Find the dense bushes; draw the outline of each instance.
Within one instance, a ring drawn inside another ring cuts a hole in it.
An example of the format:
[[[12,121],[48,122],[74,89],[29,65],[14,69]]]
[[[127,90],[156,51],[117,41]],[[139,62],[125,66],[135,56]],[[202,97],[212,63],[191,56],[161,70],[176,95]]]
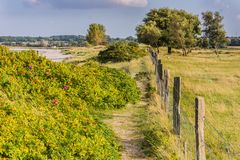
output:
[[[105,50],[100,52],[98,56],[98,60],[103,63],[109,62],[109,61],[113,62],[117,62],[130,61],[133,59],[136,59],[144,56],[147,54],[145,50],[140,47],[137,43],[130,42],[126,42],[122,41],[124,42],[118,42],[110,46]]]
[[[119,159],[118,146],[111,132],[105,126],[94,119],[89,110],[95,108],[117,108],[125,106],[128,102],[136,102],[139,98],[139,92],[134,81],[123,72],[99,66],[98,64],[90,63],[80,67],[58,63],[54,63],[42,57],[40,57],[33,51],[28,51],[17,53],[10,53],[5,47],[0,47],[0,144],[0,158],[21,159]]]
[[[0,125],[1,123],[0,132],[0,158],[21,159],[96,159],[106,159],[107,156],[111,159],[118,159],[118,147],[111,135],[105,132],[109,132],[94,120],[88,113],[83,103],[79,105],[79,110],[65,106],[67,107],[61,109],[57,107],[30,106],[26,103],[20,101],[13,103],[5,99],[1,99],[0,116]]]

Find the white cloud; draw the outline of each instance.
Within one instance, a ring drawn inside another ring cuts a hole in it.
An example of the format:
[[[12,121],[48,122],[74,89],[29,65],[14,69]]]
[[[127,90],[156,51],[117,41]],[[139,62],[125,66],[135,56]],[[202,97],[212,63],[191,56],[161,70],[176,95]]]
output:
[[[148,3],[148,1],[146,0],[113,0],[114,2],[120,5],[132,7],[145,7]]]
[[[144,7],[148,4],[148,0],[22,0],[26,3],[31,6],[42,6],[40,5],[46,6],[50,6],[56,8],[67,8],[82,9],[95,8],[114,7],[118,6],[129,7]]]
[[[26,0],[24,1],[31,5],[37,5],[41,3],[41,0]]]

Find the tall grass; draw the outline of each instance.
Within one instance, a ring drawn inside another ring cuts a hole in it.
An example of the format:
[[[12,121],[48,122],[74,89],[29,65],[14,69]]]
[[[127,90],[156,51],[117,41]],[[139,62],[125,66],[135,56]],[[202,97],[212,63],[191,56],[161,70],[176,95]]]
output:
[[[240,52],[229,50],[222,50],[222,53],[218,58],[213,52],[200,50],[194,52],[186,57],[176,55],[168,56],[164,50],[160,58],[163,60],[164,67],[170,69],[171,73],[171,78],[170,82],[173,82],[173,78],[176,76],[182,76],[182,96],[181,101],[182,121],[182,140],[188,140],[189,146],[189,154],[190,158],[194,158],[195,147],[194,140],[194,98],[197,96],[204,96],[206,103],[206,119],[209,124],[206,124],[205,130],[206,138],[206,145],[207,157],[210,159],[227,159],[231,157],[237,158],[240,151],[239,145],[240,141],[239,135],[240,131],[239,124],[240,118],[240,114],[239,110],[240,106],[240,80]],[[228,153],[229,143],[235,148]],[[173,87],[173,83],[171,83],[171,88]],[[216,128],[219,133],[216,133]]]

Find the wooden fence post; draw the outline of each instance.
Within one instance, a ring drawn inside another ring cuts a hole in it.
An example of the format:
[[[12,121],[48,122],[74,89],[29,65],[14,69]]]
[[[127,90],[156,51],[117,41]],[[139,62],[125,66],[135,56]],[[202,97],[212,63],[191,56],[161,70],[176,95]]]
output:
[[[197,97],[195,100],[195,125],[196,143],[196,159],[199,160],[206,160],[205,146],[204,135],[204,129],[205,111],[205,103],[204,98],[200,97]]]
[[[157,71],[158,79],[157,84],[158,82],[158,86],[159,90],[158,88],[158,93],[162,98],[162,90],[163,86],[162,82],[163,76],[163,64],[161,64],[161,60],[159,60],[158,63]]]
[[[173,97],[173,130],[175,134],[180,136],[180,106],[181,90],[181,78],[179,77],[175,77],[174,80]]]
[[[165,110],[168,114],[169,110],[169,86],[170,72],[169,70],[164,70],[164,102]]]
[[[158,71],[159,79],[162,80],[163,78],[163,63],[162,65],[160,58],[158,61]]]
[[[157,59],[158,63],[158,64],[162,64],[162,63],[161,59]]]
[[[155,64],[155,59],[154,52],[153,51],[149,51],[153,65]]]

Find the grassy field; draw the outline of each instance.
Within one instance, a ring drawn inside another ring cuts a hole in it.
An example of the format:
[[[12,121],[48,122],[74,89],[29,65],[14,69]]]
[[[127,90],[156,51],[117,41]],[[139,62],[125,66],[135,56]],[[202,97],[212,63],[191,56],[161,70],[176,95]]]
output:
[[[181,129],[182,130],[181,143],[175,142],[176,145],[183,149],[183,144],[186,140],[188,143],[188,159],[194,159],[195,154],[194,119],[194,100],[196,96],[202,96],[205,98],[206,106],[206,125],[205,129],[206,145],[207,159],[238,159],[240,151],[240,133],[240,124],[239,126],[240,117],[240,48],[233,47],[221,50],[218,57],[212,50],[195,50],[189,55],[185,57],[181,56],[181,52],[175,49],[172,56],[167,55],[167,50],[163,48],[161,49],[160,58],[162,59],[165,69],[170,69],[171,77],[171,89],[173,86],[173,78],[176,76],[181,76],[182,80],[182,88],[181,109],[182,115],[181,120],[182,124]],[[162,152],[165,150],[161,146],[174,145],[174,138],[168,135],[171,131],[171,115],[169,118],[169,125],[166,118],[159,118],[159,114],[162,117],[166,117],[166,115],[162,115],[161,110],[154,108],[158,102],[156,95],[154,100],[152,100],[155,104],[149,106],[147,110],[148,122],[145,131],[149,128],[152,132],[154,128],[159,128],[161,131],[154,133],[158,139],[163,140],[167,138],[169,140],[165,143],[159,143],[154,152]],[[131,63],[126,62],[120,63],[112,63],[106,64],[107,66],[124,70],[133,76],[140,72],[149,72],[153,77],[153,67],[148,57],[142,59],[131,61]],[[95,57],[102,48],[97,47],[88,49],[84,48],[75,48],[73,52],[81,53],[84,49],[86,54],[82,55],[81,54],[76,58],[67,60],[68,63],[81,64],[87,59]],[[161,153],[160,157],[172,157],[167,153]],[[169,150],[171,155],[175,155],[174,151]],[[176,153],[181,154],[183,150],[180,150]],[[165,132],[166,135],[161,135],[160,132]],[[154,76],[151,83],[154,85]],[[172,107],[172,95],[170,101]],[[164,123],[166,124],[159,124],[156,122]],[[150,127],[149,123],[153,123]]]
[[[80,65],[86,63],[86,61],[90,60],[95,57],[97,56],[100,51],[105,49],[107,47],[103,46],[94,46],[96,47],[92,46],[94,47],[77,47],[65,49],[63,51],[64,54],[70,54],[74,55],[74,58],[70,58],[65,60],[64,62],[67,63],[77,64]]]
[[[170,69],[171,73],[171,89],[174,76],[181,76],[182,80],[182,96],[181,101],[182,119],[182,139],[187,140],[190,146],[189,147],[190,156],[193,158],[191,154],[194,150],[194,107],[194,98],[197,96],[202,96],[205,98],[206,106],[206,124],[205,131],[208,159],[219,159],[238,158],[240,150],[240,140],[239,136],[240,130],[239,124],[240,118],[240,50],[238,48],[230,48],[219,51],[221,53],[218,57],[209,50],[194,51],[193,53],[186,57],[178,55],[167,56],[166,51],[162,50],[161,58],[165,68]],[[226,152],[230,149],[230,153]]]

